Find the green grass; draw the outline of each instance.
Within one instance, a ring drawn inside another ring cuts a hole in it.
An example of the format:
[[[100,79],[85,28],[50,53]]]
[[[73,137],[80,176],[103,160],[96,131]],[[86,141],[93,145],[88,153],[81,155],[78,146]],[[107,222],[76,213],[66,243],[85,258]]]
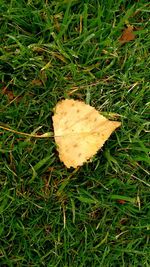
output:
[[[56,267],[150,267],[150,183],[148,177],[149,152],[148,145],[148,99],[150,94],[149,85],[149,50],[150,45],[149,24],[149,6],[146,1],[98,0],[81,1],[75,0],[62,0],[52,1],[36,0],[20,1],[14,0],[10,1],[0,0],[0,80],[1,96],[0,115],[1,125],[27,133],[37,130],[37,134],[53,131],[52,122],[53,107],[60,99],[69,98],[79,99],[89,103],[105,114],[116,113],[120,115],[117,119],[122,121],[122,126],[108,140],[102,150],[98,152],[92,161],[75,170],[66,168],[59,160],[53,138],[41,139],[27,138],[1,129],[0,138],[0,266],[5,267],[39,266]],[[123,45],[119,43],[118,39],[127,23],[136,27],[136,39]]]

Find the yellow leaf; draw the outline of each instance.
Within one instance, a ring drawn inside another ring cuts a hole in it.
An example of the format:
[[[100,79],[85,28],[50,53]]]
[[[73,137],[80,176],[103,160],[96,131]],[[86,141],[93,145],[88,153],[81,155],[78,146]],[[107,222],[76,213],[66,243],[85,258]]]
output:
[[[99,113],[95,108],[88,105],[81,101],[71,99],[67,99],[62,101],[58,102],[55,108],[55,113],[53,117],[54,136],[58,151],[60,160],[65,164],[67,168],[73,167],[75,168],[81,165],[95,155],[98,150],[102,147],[105,142],[109,137],[114,130],[122,124],[116,121],[111,121],[99,114]]]

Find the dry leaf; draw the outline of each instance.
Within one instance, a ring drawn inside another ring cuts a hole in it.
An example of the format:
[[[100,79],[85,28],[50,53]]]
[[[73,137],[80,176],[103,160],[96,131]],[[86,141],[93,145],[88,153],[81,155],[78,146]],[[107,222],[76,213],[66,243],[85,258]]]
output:
[[[117,201],[118,203],[123,205],[124,203],[125,205],[126,201],[121,199],[118,199]]]
[[[135,37],[134,31],[133,33],[134,27],[130,25],[125,29],[124,30],[120,38],[119,39],[120,43],[123,44],[131,41],[135,39],[136,35]]]
[[[2,92],[3,95],[7,95],[9,101],[13,101],[11,100],[15,99],[15,97],[14,93],[10,90],[6,88],[7,89],[3,88],[2,91]]]
[[[35,86],[41,86],[42,85],[42,81],[39,79],[33,79],[31,82],[32,85]]]
[[[9,102],[13,101],[14,100],[17,102],[19,102],[20,98],[19,96],[15,96],[12,89],[11,90],[7,88],[9,87],[6,86],[4,87],[3,87],[1,92],[2,94],[7,96]]]
[[[80,101],[71,99],[67,99],[62,101],[58,102],[55,108],[55,113],[53,117],[54,135],[55,140],[59,154],[60,159],[68,168],[72,167],[76,168],[76,167],[80,166],[94,155],[102,147],[105,142],[109,137],[114,130],[121,125],[121,122],[111,121],[107,119],[98,112],[95,108]]]

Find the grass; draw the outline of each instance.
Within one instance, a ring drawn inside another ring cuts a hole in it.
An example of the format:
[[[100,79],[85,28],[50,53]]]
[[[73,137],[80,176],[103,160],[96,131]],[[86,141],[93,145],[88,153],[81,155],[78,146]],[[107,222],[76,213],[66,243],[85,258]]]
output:
[[[150,267],[150,184],[148,178],[149,151],[148,142],[149,55],[150,38],[149,33],[149,5],[144,1],[130,1],[114,0],[104,1],[92,0],[88,1],[68,0],[48,1],[44,0],[12,1],[0,0],[0,76],[1,100],[0,115],[1,125],[26,133],[45,133],[53,130],[51,117],[53,113],[53,108],[60,99],[69,98],[79,99],[89,103],[105,114],[114,113],[119,114],[118,120],[122,121],[122,127],[115,132],[106,143],[102,150],[94,157],[92,161],[75,170],[65,168],[58,158],[53,138],[41,139],[26,137],[1,129],[0,136],[0,234],[0,266],[17,267],[27,266],[68,267],[72,266],[113,267]],[[133,25],[137,30],[135,40],[121,45],[118,40],[126,24]]]

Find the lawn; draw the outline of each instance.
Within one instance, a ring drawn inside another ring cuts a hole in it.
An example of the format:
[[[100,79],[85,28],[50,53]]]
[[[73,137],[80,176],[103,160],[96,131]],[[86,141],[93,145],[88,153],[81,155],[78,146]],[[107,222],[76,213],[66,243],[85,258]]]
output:
[[[149,54],[150,40],[149,29],[150,31],[149,17],[150,7],[147,1],[97,0],[87,0],[83,1],[75,0],[0,0],[0,267],[7,267],[43,267],[150,267],[150,186],[148,166],[149,162],[149,124],[148,120],[149,106],[148,99],[150,95],[149,76],[150,59]],[[52,119],[54,107],[59,100],[68,98],[81,100],[94,107],[107,117],[121,122],[121,127],[116,130],[98,153],[87,163],[76,169],[71,168],[67,169],[59,159],[54,138],[34,138],[23,134],[42,134],[53,131]],[[132,28],[131,37],[126,29]]]

